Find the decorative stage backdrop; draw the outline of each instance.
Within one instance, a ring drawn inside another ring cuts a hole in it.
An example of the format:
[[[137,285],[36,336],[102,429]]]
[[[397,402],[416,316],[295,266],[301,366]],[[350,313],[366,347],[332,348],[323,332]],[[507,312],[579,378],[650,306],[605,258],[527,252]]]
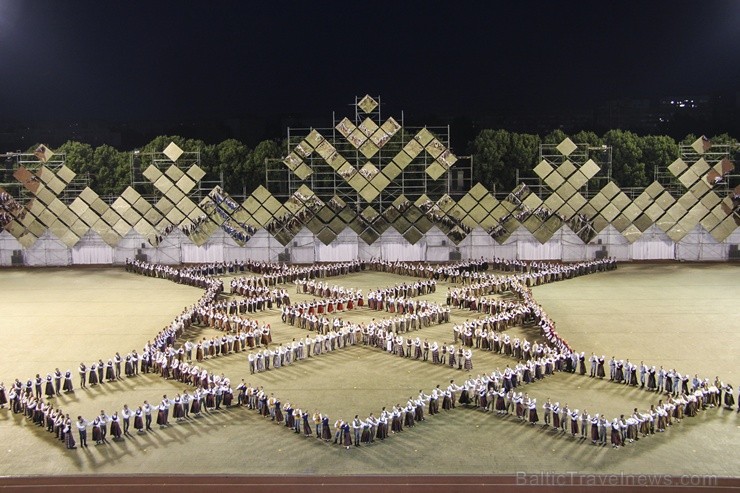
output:
[[[542,145],[535,173],[539,179],[526,181],[509,193],[497,196],[480,184],[471,185],[472,159],[455,156],[449,147],[449,127],[410,128],[392,117],[382,120],[379,99],[367,96],[355,99],[353,118],[335,119],[327,129],[288,129],[288,154],[282,161],[267,163],[267,182],[240,203],[217,186],[207,190],[202,187],[204,176],[197,153],[185,153],[173,143],[159,153],[132,158],[132,184],[119,197],[104,201],[65,165],[64,158],[41,145],[34,154],[20,155],[11,173],[15,182],[0,190],[0,265],[120,264],[133,257],[169,264],[254,259],[300,263],[379,257],[389,260],[444,261],[458,258],[487,257],[575,261],[609,256],[622,260],[665,259],[696,260],[725,260],[738,257],[740,214],[736,205],[740,192],[722,185],[735,166],[730,160],[731,146],[714,146],[704,138],[681,148],[681,157],[656,176],[656,180],[644,190],[623,190],[610,179],[607,149],[596,149],[566,139],[556,146]]]

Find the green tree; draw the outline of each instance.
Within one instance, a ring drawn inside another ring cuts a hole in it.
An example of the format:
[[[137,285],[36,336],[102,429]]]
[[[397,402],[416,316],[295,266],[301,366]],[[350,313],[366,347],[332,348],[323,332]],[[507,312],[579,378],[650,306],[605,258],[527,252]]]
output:
[[[542,142],[546,144],[556,145],[561,143],[567,136],[561,129],[556,129],[544,136]]]
[[[90,173],[93,161],[94,149],[88,144],[70,140],[66,142],[55,151],[57,153],[65,153],[65,165],[78,174]]]
[[[603,139],[596,134],[595,132],[582,130],[572,135],[571,139],[574,143],[579,144],[587,144],[591,147],[601,147],[604,143]]]
[[[497,188],[501,189],[504,184],[501,178],[505,176],[506,163],[505,165],[505,157],[509,151],[511,146],[511,139],[508,131],[500,129],[498,130],[486,129],[481,131],[472,143],[473,167],[473,179],[491,190]]]
[[[642,154],[642,162],[644,163],[646,176],[648,180],[652,180],[656,169],[664,169],[679,157],[678,145],[674,139],[668,136],[647,135],[639,139],[639,144]]]
[[[262,140],[250,154],[247,160],[246,173],[245,190],[248,195],[260,185],[265,185],[266,161],[283,157],[282,148],[276,140]]]
[[[121,152],[110,146],[105,144],[95,148],[92,163],[90,176],[91,178],[91,187],[100,195],[106,196],[119,195],[130,183],[130,157],[128,152]]]
[[[606,144],[612,147],[612,177],[617,184],[622,187],[642,187],[648,185],[648,180],[645,171],[645,166],[642,160],[642,152],[639,142],[639,137],[632,132],[620,130],[610,130],[604,136],[604,140]]]
[[[229,194],[241,194],[245,183],[247,163],[250,153],[249,149],[242,143],[235,139],[229,139],[220,143],[215,147],[220,165],[220,170],[223,174],[224,188]]]
[[[506,188],[512,189],[517,185],[516,180],[516,170],[518,169],[521,176],[527,177],[532,175],[532,169],[536,162],[539,155],[539,148],[541,141],[539,136],[535,134],[529,134],[511,133],[510,147],[504,159],[507,164],[504,171],[503,181]]]

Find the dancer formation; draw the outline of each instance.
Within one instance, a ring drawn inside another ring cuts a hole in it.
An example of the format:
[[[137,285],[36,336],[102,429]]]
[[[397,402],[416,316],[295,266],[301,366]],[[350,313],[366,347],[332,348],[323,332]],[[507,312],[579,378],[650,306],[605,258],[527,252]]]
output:
[[[183,392],[137,403],[122,403],[120,410],[89,417],[71,416],[53,403],[58,396],[75,392],[73,370],[57,370],[23,380],[17,378],[8,389],[0,383],[0,403],[63,442],[67,448],[87,447],[88,429],[96,446],[133,436],[130,424],[138,435],[152,430],[153,419],[164,430],[174,422],[201,418],[217,411],[246,408],[302,437],[313,437],[350,448],[385,440],[443,411],[465,408],[507,416],[535,425],[543,421],[553,432],[616,448],[649,435],[663,432],[704,409],[735,406],[734,390],[730,384],[648,364],[577,352],[557,332],[554,323],[532,296],[531,287],[616,268],[615,262],[609,259],[570,264],[481,259],[440,265],[372,260],[296,267],[264,262],[228,262],[178,268],[128,260],[125,270],[205,289],[202,297],[143,345],[142,351],[132,350],[78,365],[78,386],[86,392],[151,373],[183,385]],[[233,387],[231,378],[207,371],[207,359],[246,355],[245,372],[252,374],[279,369],[353,346],[384,351],[387,355],[469,372],[459,384],[453,379],[367,415],[331,420],[325,412],[303,408],[298,403],[285,402],[267,389],[244,381]],[[659,400],[648,408],[613,416],[581,410],[551,398],[540,404],[525,389],[557,372],[568,372],[656,392]],[[414,281],[368,291],[331,284],[328,278],[370,270],[415,277]],[[279,311],[282,323],[306,330],[306,336],[271,346],[273,327],[252,317],[267,311]],[[511,364],[471,376],[474,356],[490,352],[511,358]],[[223,336],[195,341],[183,340],[183,331],[194,326],[209,326],[223,332]],[[451,343],[431,341],[423,334],[427,327],[449,324]],[[521,325],[538,329],[533,341],[508,335],[507,328]],[[417,298],[436,292],[438,283],[448,284],[445,304]],[[372,320],[358,323],[342,319],[346,312],[364,310]],[[291,303],[288,284],[306,300]],[[232,276],[229,296],[219,276]]]

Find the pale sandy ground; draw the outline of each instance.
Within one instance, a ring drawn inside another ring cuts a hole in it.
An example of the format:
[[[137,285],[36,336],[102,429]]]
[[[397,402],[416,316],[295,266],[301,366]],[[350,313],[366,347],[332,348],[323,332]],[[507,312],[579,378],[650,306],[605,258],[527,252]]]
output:
[[[681,423],[677,428],[618,450],[596,447],[475,410],[459,409],[427,419],[423,424],[381,443],[348,451],[294,435],[246,410],[230,410],[108,445],[68,451],[46,433],[5,409],[0,411],[0,475],[183,473],[220,474],[407,474],[412,473],[477,474],[556,471],[738,475],[734,447],[740,434],[740,415],[714,409]],[[736,265],[634,264],[609,272],[535,288],[535,296],[558,324],[558,330],[575,348],[668,367],[712,377],[716,374],[738,386],[735,358],[740,340],[736,332],[740,319],[737,303],[740,270]],[[59,368],[76,371],[77,364],[138,348],[201,293],[197,289],[125,273],[120,269],[0,270],[0,337],[3,342],[0,378],[7,386],[16,376],[24,379]],[[467,375],[459,371],[386,355],[383,351],[351,348],[251,377],[243,354],[208,360],[208,369],[261,385],[286,400],[312,410],[318,407],[333,418],[378,412],[419,392]],[[560,374],[524,388],[540,401],[549,397],[589,411],[616,414],[657,402],[655,394],[574,375]],[[178,385],[154,376],[141,376],[56,399],[67,412],[91,417],[101,409],[112,410],[183,390]],[[368,289],[400,282],[402,278],[376,273],[365,273],[329,281]],[[276,310],[257,315],[272,324],[276,344],[305,334],[281,323]],[[514,360],[476,352],[474,373],[500,368]],[[451,323],[419,331],[419,336],[443,342],[451,338]],[[532,328],[513,328],[510,334],[537,339]],[[190,338],[217,333],[207,328],[188,332]],[[359,311],[347,316],[355,320],[370,319],[374,314]],[[426,298],[441,301],[447,287],[440,284],[437,294]],[[468,314],[453,311],[453,320],[463,320]]]

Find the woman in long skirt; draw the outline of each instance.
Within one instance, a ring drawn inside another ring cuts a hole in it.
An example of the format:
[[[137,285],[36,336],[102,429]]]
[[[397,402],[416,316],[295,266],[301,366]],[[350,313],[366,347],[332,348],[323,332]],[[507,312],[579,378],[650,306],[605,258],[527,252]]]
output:
[[[190,413],[195,414],[193,415],[199,416],[201,411],[201,398],[199,393],[194,394],[194,395],[190,405]]]
[[[112,436],[116,439],[120,439],[122,434],[119,419],[116,411],[111,417],[111,421],[110,432]]]
[[[5,407],[4,406],[8,403],[8,400],[5,387],[1,382],[0,385],[0,409]]]
[[[622,444],[619,422],[615,418],[612,422],[611,437],[611,443],[614,448],[619,448]]]
[[[90,366],[89,373],[89,377],[88,381],[91,386],[97,385],[98,381],[97,365],[94,363]]]
[[[275,402],[275,420],[278,424],[282,423],[284,418],[283,415],[281,408],[281,402],[277,399]]]
[[[100,444],[102,441],[102,435],[101,424],[98,418],[96,417],[92,424],[92,437],[94,441],[95,439],[96,444]]]
[[[134,427],[137,431],[138,433],[142,433],[143,431],[144,426],[143,419],[143,412],[141,406],[139,406],[137,410],[135,412],[134,423]]]
[[[50,398],[54,397],[55,393],[55,391],[51,375],[47,375],[46,379],[45,394],[48,398]]]
[[[472,358],[472,351],[468,350],[466,350],[464,354],[464,370],[469,371],[473,369]]]
[[[65,444],[67,449],[76,449],[76,445],[71,428],[71,422],[68,418],[65,423],[64,432]]]

